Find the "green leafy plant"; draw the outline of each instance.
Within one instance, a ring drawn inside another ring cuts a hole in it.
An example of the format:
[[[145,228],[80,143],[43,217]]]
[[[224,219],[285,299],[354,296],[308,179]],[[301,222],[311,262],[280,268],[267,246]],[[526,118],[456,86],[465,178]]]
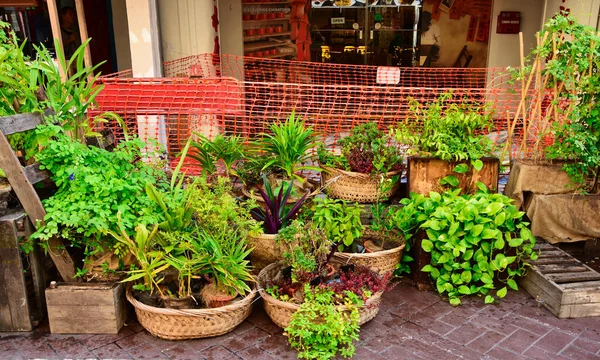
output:
[[[72,246],[84,248],[86,256],[110,250],[115,244],[114,239],[106,235],[107,231],[117,232],[121,227],[128,234],[133,234],[135,227],[139,224],[145,225],[161,223],[162,219],[156,205],[145,193],[145,185],[149,183],[156,184],[165,182],[165,173],[143,160],[153,154],[147,152],[147,144],[137,138],[122,142],[111,152],[95,147],[89,147],[67,136],[63,127],[52,125],[36,127],[35,134],[43,133],[48,140],[36,156],[41,168],[49,171],[58,188],[54,195],[43,201],[47,214],[44,219],[44,224],[32,235],[32,239],[39,239],[43,246],[52,236],[59,236],[69,241]]]
[[[401,201],[405,206],[394,214],[399,228],[403,231],[407,240],[419,232],[424,235],[421,245],[423,250],[431,253],[431,264],[424,267],[421,271],[428,272],[439,293],[448,296],[450,303],[459,306],[461,296],[476,295],[484,296],[486,304],[494,301],[493,289],[497,298],[503,298],[507,292],[507,287],[517,291],[516,277],[524,276],[528,266],[527,259],[536,260],[538,255],[534,251],[535,239],[528,228],[528,223],[522,220],[524,213],[518,210],[511,199],[503,195],[489,193],[482,183],[478,183],[480,191],[472,195],[459,195],[461,189],[449,190],[443,193],[431,192],[428,197],[418,194],[412,194],[410,199]],[[497,289],[499,283],[504,285]]]
[[[348,205],[344,200],[325,198],[315,199],[314,211],[312,218],[316,226],[324,231],[327,237],[336,244],[341,252],[346,247],[350,248],[356,252],[356,245],[355,241],[362,236],[364,229],[360,218],[361,210],[359,206],[355,205]]]
[[[195,133],[196,136],[200,138],[200,142],[192,141],[192,148],[198,151],[189,156],[200,162],[203,166],[203,170],[209,173],[214,173],[217,169],[217,163],[222,162],[225,168],[225,176],[236,175],[234,165],[245,158],[243,139],[237,135],[233,135],[227,136],[220,133],[211,140],[201,134]]]
[[[281,171],[289,179],[296,179],[302,182],[306,181],[298,173],[303,170],[320,171],[321,168],[305,164],[312,159],[309,151],[317,145],[314,134],[313,129],[305,126],[304,122],[296,118],[295,113],[293,111],[286,121],[282,123],[275,123],[270,126],[271,133],[262,134],[263,138],[257,144],[258,148],[274,157],[268,163],[264,165],[263,170],[272,167],[277,171]]]
[[[354,341],[358,341],[359,325],[359,317],[358,309],[362,304],[362,300],[357,296],[349,292],[345,298],[343,306],[336,306],[334,302],[336,295],[332,290],[318,288],[312,290],[307,283],[304,288],[305,300],[297,311],[292,315],[290,323],[284,333],[288,338],[290,345],[299,352],[298,357],[302,359],[332,359],[339,353],[347,359],[355,353]]]
[[[369,122],[355,126],[352,130],[350,135],[339,140],[338,144],[341,148],[341,155],[335,156],[322,145],[318,149],[319,162],[324,165],[349,171],[374,175],[379,174],[379,175],[386,174],[391,171],[397,171],[402,169],[403,161],[403,157],[400,148],[396,145],[391,144],[391,137],[387,134],[379,130],[377,124],[373,122]]]
[[[277,235],[275,241],[283,248],[282,252],[285,265],[292,267],[292,273],[291,277],[293,283],[306,281],[305,277],[316,272],[322,274],[328,261],[331,253],[333,242],[326,236],[324,232],[316,227],[314,223],[310,222],[304,222],[300,220],[294,220],[290,225],[280,231]]]
[[[133,285],[133,289],[152,292],[156,290],[162,295],[164,295],[159,285],[162,280],[160,274],[169,267],[169,263],[165,259],[165,254],[161,251],[156,249],[156,235],[158,231],[158,226],[155,226],[150,232],[142,223],[136,226],[134,237],[132,238],[121,226],[118,232],[107,231],[117,242],[115,245],[115,253],[122,257],[129,253],[136,259],[136,265],[132,265],[128,272],[128,276],[123,282],[139,281],[141,279],[141,283]]]
[[[409,118],[397,128],[393,132],[397,141],[410,146],[409,153],[432,157],[447,161],[458,160],[476,160],[491,154],[493,150],[493,142],[482,134],[492,126],[492,115],[486,107],[477,107],[465,102],[459,104],[451,101],[453,96],[450,92],[442,95],[435,101],[428,104],[426,108],[415,100],[410,101],[410,110],[417,118]]]

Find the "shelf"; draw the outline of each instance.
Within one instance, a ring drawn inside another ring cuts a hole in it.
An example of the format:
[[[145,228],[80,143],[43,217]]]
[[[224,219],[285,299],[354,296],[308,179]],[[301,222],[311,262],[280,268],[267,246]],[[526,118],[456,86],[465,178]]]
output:
[[[294,52],[290,53],[280,53],[272,55],[268,55],[261,58],[267,58],[271,59],[276,58],[280,58],[288,56],[296,56],[296,53]]]
[[[270,34],[261,35],[245,36],[244,38],[244,42],[259,40],[272,37],[288,36],[292,35],[291,34],[290,30],[286,32],[282,32]]]
[[[259,42],[247,44],[245,44],[244,48],[244,52],[249,52],[258,50],[263,49],[275,47],[288,46],[292,45],[291,43],[287,42],[280,42],[282,43],[266,41],[264,42]]]
[[[276,22],[287,21],[291,18],[289,17],[291,16],[287,15],[282,18],[267,19],[255,20],[243,20],[243,23],[257,23],[272,22]]]

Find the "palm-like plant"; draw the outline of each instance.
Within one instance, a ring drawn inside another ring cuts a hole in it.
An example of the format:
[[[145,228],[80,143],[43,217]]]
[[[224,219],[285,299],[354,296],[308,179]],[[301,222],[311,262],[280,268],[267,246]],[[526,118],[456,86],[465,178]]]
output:
[[[271,161],[264,165],[263,170],[272,166],[281,171],[290,179],[297,179],[302,182],[306,180],[297,174],[304,170],[320,171],[319,167],[304,164],[310,160],[309,150],[317,146],[313,129],[305,126],[304,122],[296,118],[294,110],[288,118],[284,123],[275,123],[270,126],[271,134],[263,134],[263,138],[259,142],[259,147],[275,156]]]
[[[190,156],[202,164],[204,171],[211,173],[216,171],[216,164],[221,160],[225,167],[226,176],[235,175],[235,171],[233,167],[237,162],[245,158],[243,145],[244,139],[238,135],[225,136],[221,134],[217,135],[212,141],[203,135],[196,133],[194,134],[199,137],[200,141],[196,141],[192,142],[192,147],[196,149],[197,153]]]

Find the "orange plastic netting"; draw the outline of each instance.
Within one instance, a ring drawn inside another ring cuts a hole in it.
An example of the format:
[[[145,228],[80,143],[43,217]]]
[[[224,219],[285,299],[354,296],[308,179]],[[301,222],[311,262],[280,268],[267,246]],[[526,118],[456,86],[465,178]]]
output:
[[[183,58],[164,64],[165,78],[133,78],[131,70],[103,77],[98,81],[106,86],[97,99],[98,105],[91,115],[109,111],[115,112],[123,117],[130,128],[143,137],[157,137],[165,144],[170,153],[176,153],[195,131],[210,136],[219,133],[237,134],[250,137],[266,130],[266,126],[274,121],[285,119],[293,110],[320,134],[335,140],[359,123],[375,120],[382,129],[413,119],[408,105],[410,98],[426,105],[444,93],[452,91],[454,95],[451,101],[464,102],[479,106],[487,105],[494,114],[494,133],[500,138],[506,138],[509,121],[513,121],[521,97],[519,85],[511,85],[507,69],[445,68],[399,68],[327,64],[207,54]],[[517,122],[513,136],[518,144],[522,132]]]

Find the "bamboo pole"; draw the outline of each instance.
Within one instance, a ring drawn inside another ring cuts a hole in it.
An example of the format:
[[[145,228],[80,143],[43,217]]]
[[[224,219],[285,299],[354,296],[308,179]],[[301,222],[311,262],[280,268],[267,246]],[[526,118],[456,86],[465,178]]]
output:
[[[87,25],[85,15],[85,11],[84,7],[83,0],[75,0],[76,9],[77,15],[80,34],[81,42],[84,43],[87,41],[88,37]],[[84,50],[84,63],[86,67],[92,67],[92,61],[89,43]],[[93,81],[93,76],[91,73],[88,77],[88,81]]]
[[[56,2],[56,0],[48,0],[47,3],[52,32],[54,39],[56,39],[60,48],[60,50],[64,51],[64,47],[63,43],[59,17]],[[66,70],[62,66],[59,61],[58,67],[61,78],[64,82],[66,79]]]

